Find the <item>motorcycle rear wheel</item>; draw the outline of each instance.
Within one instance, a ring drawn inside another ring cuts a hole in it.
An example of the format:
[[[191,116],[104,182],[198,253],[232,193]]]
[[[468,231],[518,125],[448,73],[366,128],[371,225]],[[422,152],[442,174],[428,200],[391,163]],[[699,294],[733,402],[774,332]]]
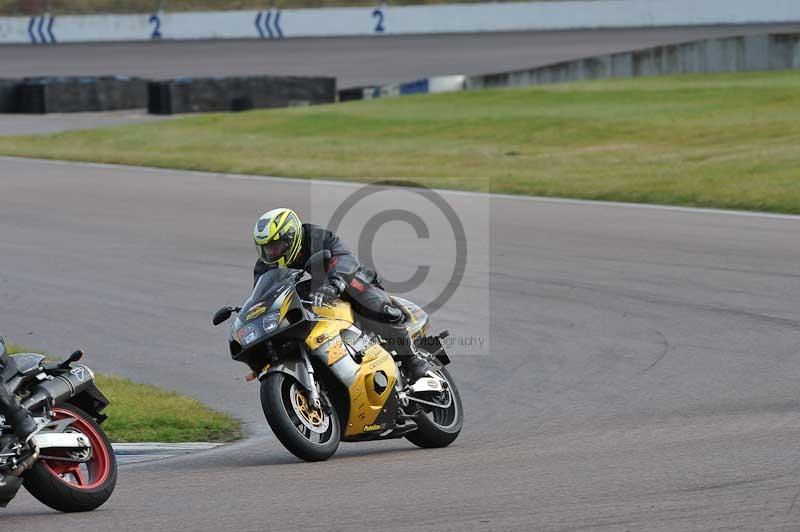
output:
[[[267,374],[262,382],[260,391],[262,407],[269,426],[280,442],[293,454],[303,460],[312,462],[328,460],[336,451],[341,440],[341,430],[337,415],[324,391],[320,395],[322,409],[316,409],[310,403],[309,394],[292,376],[279,372]]]
[[[418,447],[427,448],[440,448],[448,446],[456,440],[460,433],[463,425],[463,409],[459,393],[453,377],[444,367],[435,372],[448,383],[448,392],[451,396],[452,400],[449,408],[445,409],[423,405],[418,405],[422,408],[414,419],[418,426],[417,430],[407,435],[406,439]]]
[[[46,459],[39,459],[24,476],[24,486],[36,499],[53,509],[63,512],[82,512],[91,511],[102,505],[111,497],[117,483],[117,463],[110,441],[103,430],[88,413],[72,405],[62,404],[52,409],[55,414],[54,422],[63,422],[69,419],[73,419],[65,431],[80,432],[91,442],[92,448],[88,461],[81,463],[68,460]],[[64,458],[71,458],[66,453]]]

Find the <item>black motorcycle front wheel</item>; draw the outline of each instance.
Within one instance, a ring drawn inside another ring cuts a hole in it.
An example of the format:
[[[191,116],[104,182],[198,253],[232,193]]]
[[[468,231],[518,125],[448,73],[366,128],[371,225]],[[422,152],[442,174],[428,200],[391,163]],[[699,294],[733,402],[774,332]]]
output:
[[[103,430],[90,415],[73,405],[63,404],[52,409],[54,416],[51,425],[63,432],[74,432],[82,434],[91,444],[91,449],[78,452],[47,449],[45,453],[24,476],[24,486],[34,497],[47,506],[62,512],[81,512],[92,511],[106,502],[111,496],[115,488],[117,479],[117,462],[109,439]]]
[[[305,461],[322,461],[331,457],[337,450],[341,437],[341,430],[337,415],[325,393],[320,393],[321,406],[317,407],[312,403],[309,392],[302,387],[292,376],[278,372],[267,375],[262,382],[260,392],[263,411],[271,429],[278,439],[292,454]]]

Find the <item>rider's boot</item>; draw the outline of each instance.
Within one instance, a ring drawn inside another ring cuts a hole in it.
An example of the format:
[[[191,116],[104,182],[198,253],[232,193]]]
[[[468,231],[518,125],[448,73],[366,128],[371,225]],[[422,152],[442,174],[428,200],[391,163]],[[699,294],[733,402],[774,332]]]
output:
[[[8,424],[12,426],[15,434],[21,441],[26,441],[30,435],[36,431],[38,427],[35,421],[28,411],[22,407],[17,399],[0,382],[0,414],[4,415]]]
[[[410,384],[412,384],[421,378],[426,376],[428,372],[432,367],[430,363],[415,354],[405,357],[403,360],[403,365]]]
[[[432,366],[425,359],[418,355],[414,347],[414,343],[402,321],[403,317],[402,312],[394,307],[387,307],[386,312],[394,321],[382,324],[379,332],[386,342],[389,351],[394,353],[394,358],[402,363],[403,371],[410,385],[425,376]]]

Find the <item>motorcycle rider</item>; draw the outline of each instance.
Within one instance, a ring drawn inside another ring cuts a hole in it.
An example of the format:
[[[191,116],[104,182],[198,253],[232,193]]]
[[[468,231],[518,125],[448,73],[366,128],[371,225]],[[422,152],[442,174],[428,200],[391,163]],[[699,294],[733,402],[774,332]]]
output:
[[[361,265],[356,257],[340,240],[338,236],[322,227],[311,224],[303,224],[293,210],[286,208],[276,208],[263,214],[255,224],[253,236],[259,256],[254,269],[255,283],[262,274],[272,269],[282,267],[302,268],[310,256],[320,251],[327,250],[332,254],[328,263],[326,281],[316,292],[317,297],[326,303],[343,296],[350,301],[356,313],[367,322],[366,327],[381,336],[395,356],[402,364],[405,374],[411,383],[424,376],[430,368],[430,364],[416,354],[413,343],[403,322],[404,314],[393,303],[389,295],[382,287],[378,274]]]
[[[0,413],[12,427],[16,436],[22,441],[27,441],[28,437],[35,432],[38,427],[35,421],[28,411],[20,405],[18,400],[6,387],[2,376],[7,364],[11,363],[6,353],[5,342],[2,336],[0,336]]]

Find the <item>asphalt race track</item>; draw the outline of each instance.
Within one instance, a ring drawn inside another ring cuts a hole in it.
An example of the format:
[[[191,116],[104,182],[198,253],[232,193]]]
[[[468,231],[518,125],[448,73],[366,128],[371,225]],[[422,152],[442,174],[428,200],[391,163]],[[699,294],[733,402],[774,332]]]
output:
[[[92,366],[191,393],[212,405],[237,413],[256,436],[241,443],[192,456],[123,467],[117,492],[107,506],[90,515],[58,515],[23,495],[0,513],[1,530],[161,531],[352,530],[508,531],[797,530],[800,516],[800,307],[800,218],[441,193],[464,223],[470,257],[455,296],[434,317],[434,323],[460,337],[484,337],[484,348],[462,348],[451,367],[461,387],[467,419],[461,438],[447,450],[419,450],[404,441],[343,445],[334,460],[316,464],[299,463],[264,430],[255,385],[242,382],[243,367],[227,359],[224,331],[210,327],[211,312],[221,305],[240,302],[248,292],[254,252],[249,237],[253,221],[264,209],[283,204],[295,206],[308,220],[323,223],[356,186],[2,158],[0,166],[0,325],[11,340],[60,353],[82,345]],[[437,222],[433,213],[429,240],[420,240],[408,226],[394,222],[380,229],[375,262],[388,278],[400,280],[420,264],[431,265],[431,286],[448,281],[453,264],[447,224]],[[340,233],[354,245],[362,229],[360,208],[344,219]],[[363,210],[401,202],[410,193],[396,190]]]
[[[450,74],[478,74],[528,68],[565,60],[650,46],[714,37],[800,30],[800,24],[787,25],[768,25],[567,31],[429,36],[388,36],[376,38],[352,38],[162,42],[75,44],[51,46],[9,45],[0,47],[0,62],[3,77],[125,74],[156,78],[270,74],[275,75],[324,75],[337,77],[339,88],[364,85],[411,81],[421,77]]]

